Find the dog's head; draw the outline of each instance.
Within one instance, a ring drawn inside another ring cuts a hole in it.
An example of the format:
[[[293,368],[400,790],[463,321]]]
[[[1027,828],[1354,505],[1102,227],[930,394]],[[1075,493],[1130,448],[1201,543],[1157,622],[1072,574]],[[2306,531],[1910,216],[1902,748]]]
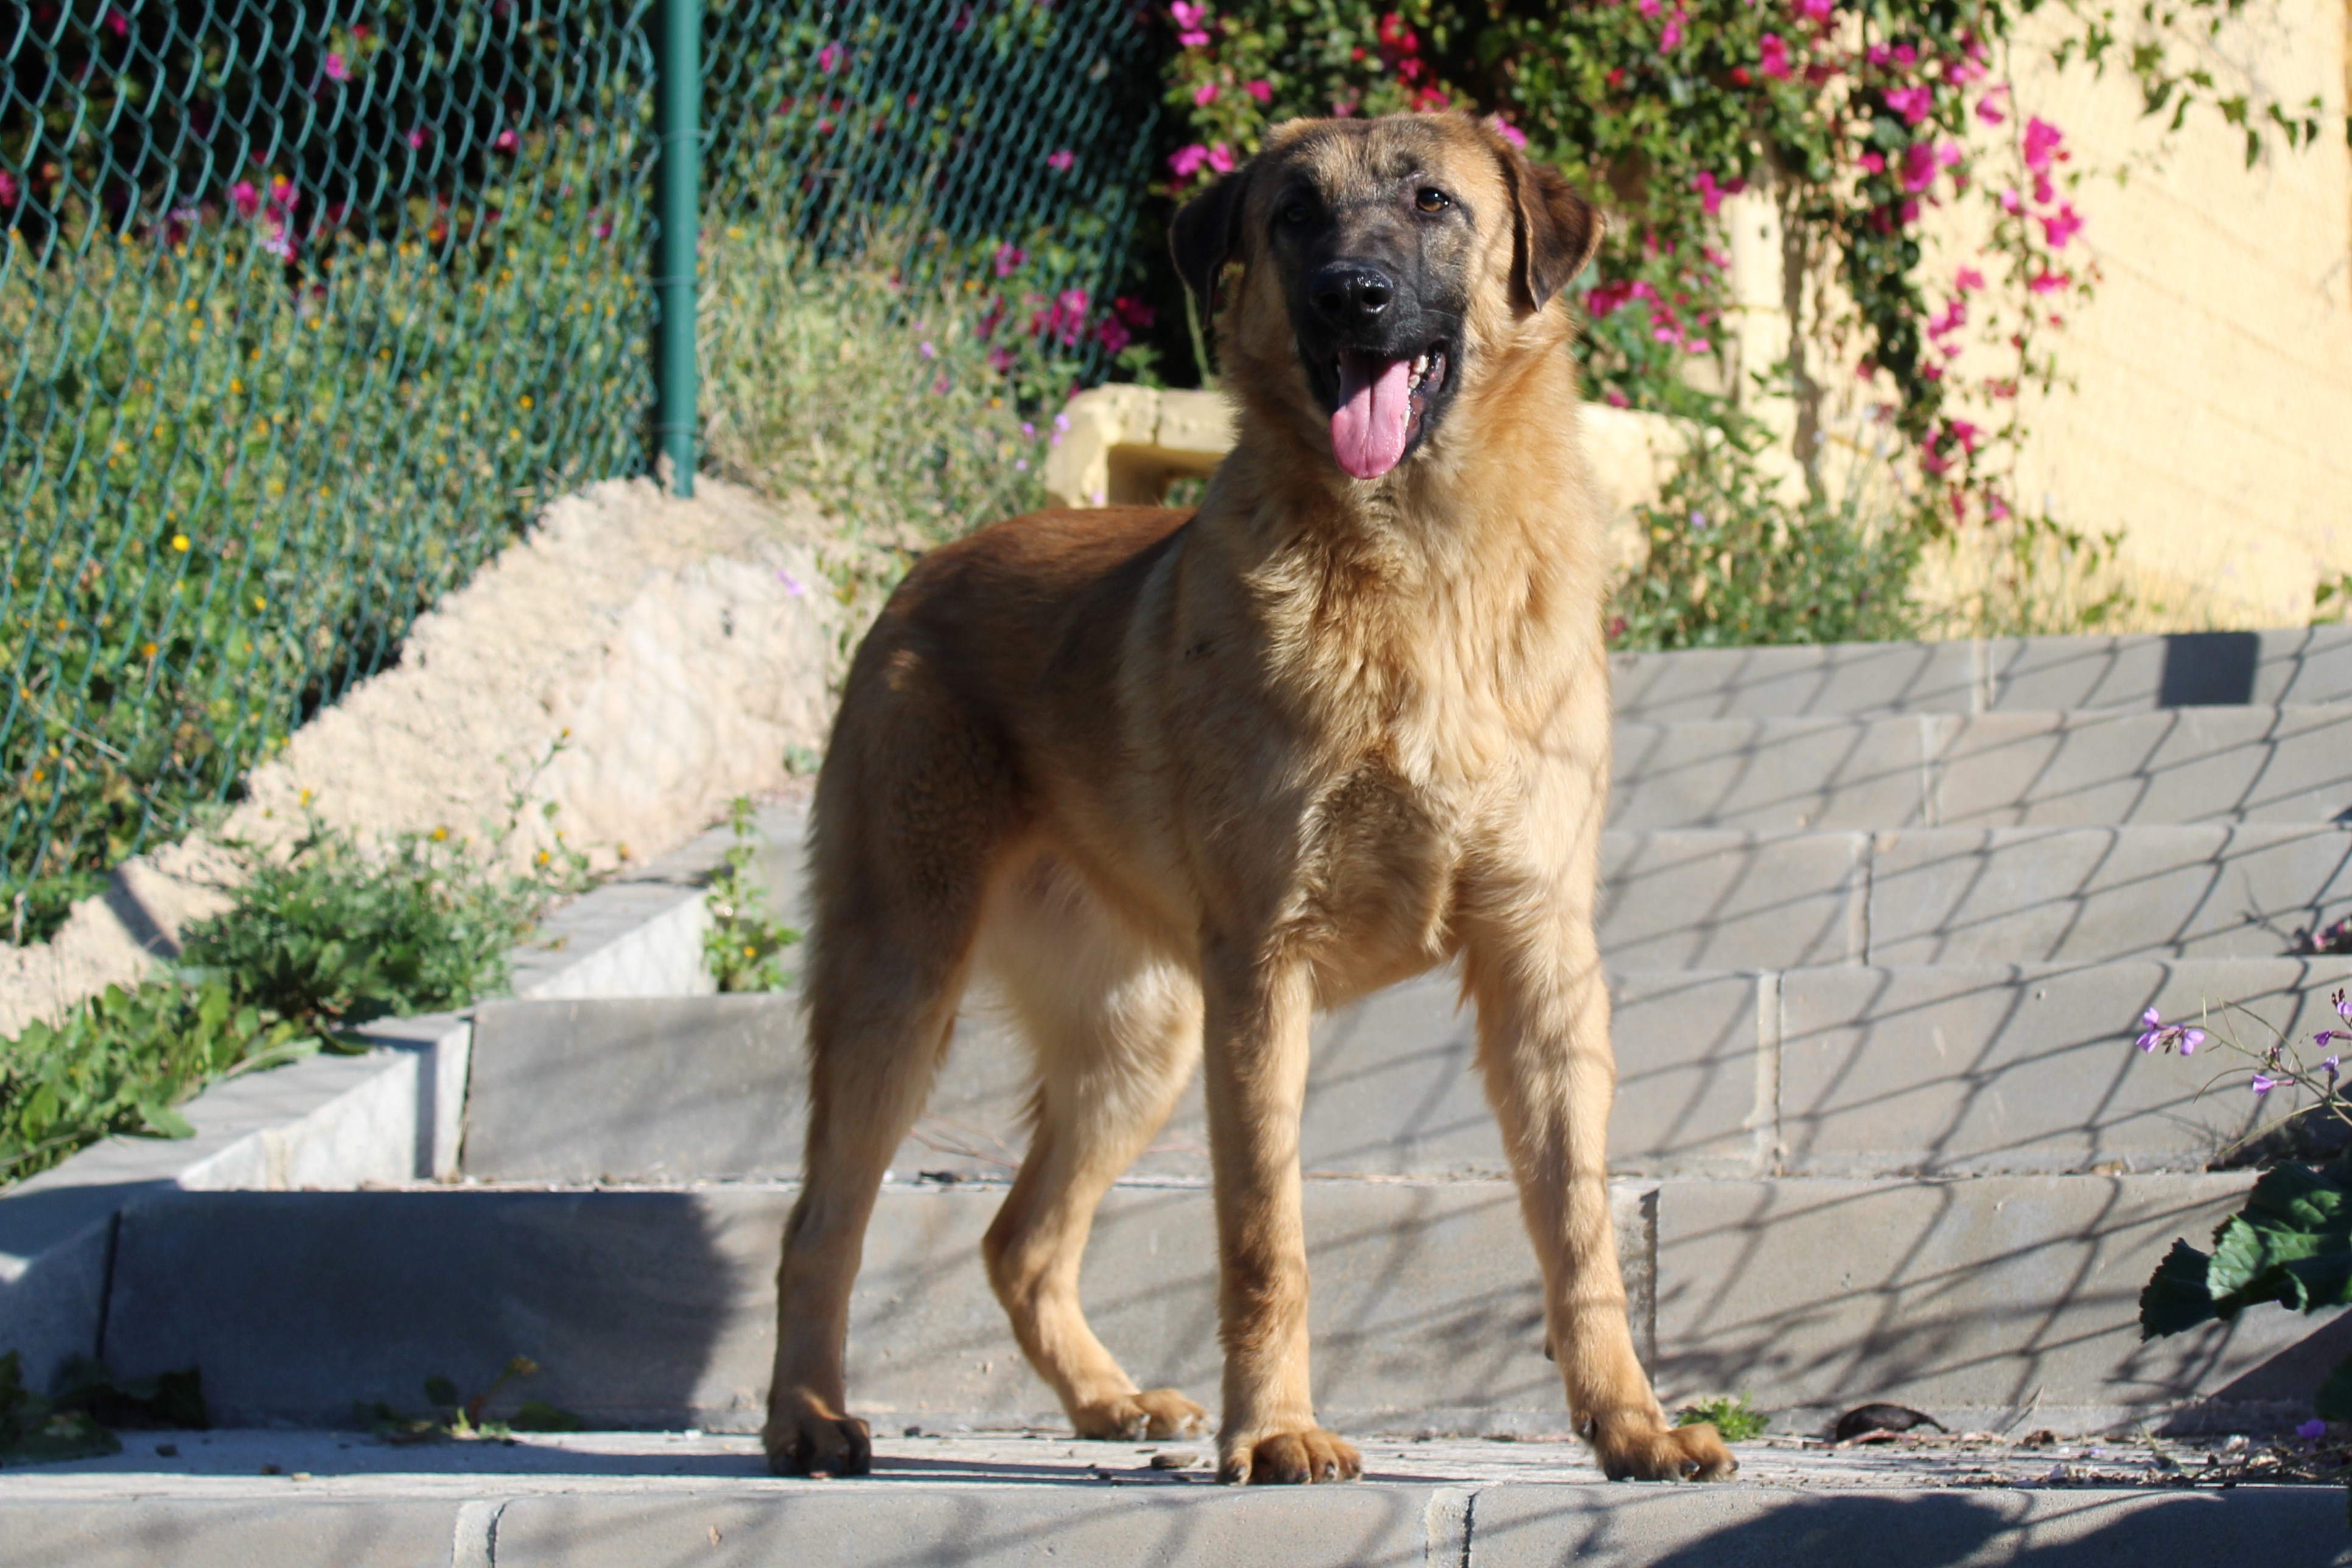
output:
[[[1460,395],[1580,270],[1600,241],[1601,220],[1554,170],[1535,164],[1497,134],[1460,113],[1288,122],[1274,130],[1260,155],[1217,182],[1179,211],[1171,237],[1176,264],[1206,313],[1218,314],[1220,358],[1228,374],[1292,400],[1308,399],[1328,422],[1331,456],[1355,479],[1375,479],[1410,458],[1430,440]],[[1231,262],[1242,272],[1222,313],[1217,312],[1218,283]]]

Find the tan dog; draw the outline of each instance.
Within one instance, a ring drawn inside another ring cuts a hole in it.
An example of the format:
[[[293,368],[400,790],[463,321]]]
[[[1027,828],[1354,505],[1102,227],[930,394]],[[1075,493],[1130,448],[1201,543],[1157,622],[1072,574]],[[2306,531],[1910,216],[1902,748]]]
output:
[[[814,927],[807,978],[814,1076],[805,1186],[786,1230],[766,1451],[776,1470],[856,1474],[870,1464],[867,1426],[845,1412],[843,1361],[851,1285],[884,1169],[921,1110],[974,965],[996,977],[1035,1051],[1034,1139],[984,1247],[990,1276],[1024,1350],[1085,1437],[1171,1436],[1206,1414],[1176,1390],[1139,1391],[1084,1321],[1076,1280],[1093,1212],[1204,1060],[1221,1261],[1222,1479],[1297,1482],[1356,1476],[1357,1450],[1317,1424],[1310,1399],[1298,1142],[1311,1016],[1459,956],[1478,1017],[1478,1065],[1517,1176],[1570,1410],[1612,1477],[1723,1477],[1736,1467],[1712,1426],[1669,1428],[1633,1348],[1611,1226],[1604,1142],[1615,1077],[1592,910],[1611,737],[1598,521],[1578,454],[1570,311],[1554,296],[1592,253],[1601,223],[1565,184],[1465,117],[1292,122],[1179,215],[1173,249],[1204,302],[1240,265],[1216,331],[1241,435],[1196,514],[1136,510],[1036,513],[928,554],[895,594],[856,657],[814,803]]]

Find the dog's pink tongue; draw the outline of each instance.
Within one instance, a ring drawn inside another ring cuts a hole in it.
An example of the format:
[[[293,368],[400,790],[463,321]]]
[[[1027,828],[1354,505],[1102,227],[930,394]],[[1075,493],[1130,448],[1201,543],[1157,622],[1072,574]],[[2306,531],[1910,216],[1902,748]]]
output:
[[[1379,361],[1350,352],[1339,355],[1340,401],[1331,418],[1331,439],[1335,458],[1344,470],[1358,479],[1372,479],[1392,469],[1403,456],[1411,417],[1408,362],[1402,360]]]

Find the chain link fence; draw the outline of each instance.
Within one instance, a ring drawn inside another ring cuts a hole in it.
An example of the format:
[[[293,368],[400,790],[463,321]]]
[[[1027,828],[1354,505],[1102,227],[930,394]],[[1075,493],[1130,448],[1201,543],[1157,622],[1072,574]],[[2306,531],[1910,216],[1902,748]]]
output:
[[[512,538],[544,500],[593,479],[646,471],[651,452],[656,36],[660,5],[512,0],[32,0],[0,41],[0,506],[8,517],[0,595],[0,938],[36,941],[107,868],[221,799],[311,712],[394,658],[413,618]],[[910,274],[975,270],[1005,244],[1037,247],[1047,284],[1105,293],[1125,264],[1153,124],[1148,37],[1118,0],[876,0],[829,5],[715,0],[702,16],[703,231],[788,233],[812,265],[895,236]],[[1098,344],[1072,348],[1075,375],[1098,369]]]

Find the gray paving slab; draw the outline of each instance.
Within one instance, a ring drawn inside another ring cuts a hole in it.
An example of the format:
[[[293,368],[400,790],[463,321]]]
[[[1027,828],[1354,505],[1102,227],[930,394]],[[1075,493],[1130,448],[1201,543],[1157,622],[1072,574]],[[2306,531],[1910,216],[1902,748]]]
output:
[[[2339,625],[2269,630],[2000,639],[1986,645],[1994,710],[2035,711],[2097,708],[2145,709],[2242,705],[2306,705],[2352,701],[2352,627]]]
[[[423,1381],[439,1374],[478,1388],[518,1353],[541,1363],[530,1392],[604,1426],[754,1429],[760,1420],[772,1343],[772,1273],[791,1188],[748,1184],[670,1191],[463,1189],[330,1194],[164,1194],[131,1205],[121,1221],[102,1351],[122,1376],[197,1364],[216,1417],[230,1424],[350,1422],[355,1401],[419,1409]],[[1556,1370],[1543,1359],[1537,1268],[1507,1184],[1307,1183],[1306,1200],[1318,1409],[1359,1430],[1559,1430],[1566,1418]],[[1061,1423],[1051,1395],[1027,1369],[983,1278],[977,1247],[1003,1189],[886,1187],[867,1243],[850,1328],[850,1383],[858,1410],[882,1422]],[[1117,1188],[1096,1219],[1084,1284],[1091,1321],[1144,1385],[1177,1384],[1213,1400],[1218,1382],[1213,1205],[1203,1187]],[[1621,1187],[1614,1206],[1637,1324],[1647,1324],[1649,1232],[1643,1189]]]
[[[2352,833],[2333,826],[2199,825],[2004,829],[1911,829],[1878,834],[1867,859],[1866,962],[1892,965],[2091,961],[2129,957],[2267,957],[2285,953],[2298,930],[2314,930],[2352,910]]]
[[[2013,638],[1900,644],[1857,644],[1615,655],[1611,667],[1617,713],[1624,721],[1664,722],[1730,718],[1883,717],[1897,714],[2051,711],[2072,709],[2151,709],[2226,705],[2305,705],[2352,701],[2352,627],[2337,625],[2263,631]]]
[[[1738,829],[1770,832],[1896,827],[1927,822],[1932,763],[1954,719],[1928,716],[1869,719],[1740,719],[1654,724],[1621,721],[1616,725],[1609,825],[1621,830]]]
[[[73,1565],[81,1568],[306,1568],[325,1563],[352,1568],[444,1568],[450,1564],[459,1502],[390,1498],[343,1500],[285,1495],[276,1499],[178,1498],[161,1503],[124,1497],[101,1503],[12,1500],[0,1492],[0,1564]]]
[[[480,1009],[463,1160],[467,1174],[497,1181],[633,1182],[797,1174],[805,1127],[803,1039],[796,1004],[788,996],[719,996],[577,1003],[499,1003]],[[1401,1176],[1502,1175],[1508,1166],[1475,1070],[1475,1012],[1458,1007],[1459,980],[1449,969],[1407,983],[1318,1021],[1302,1137],[1303,1167],[1317,1173]],[[1622,975],[1614,985],[1621,1081],[1611,1136],[1622,1168],[1750,1170],[1754,1164],[1758,984],[1750,974],[1660,971]],[[893,1164],[903,1176],[940,1170],[968,1177],[1007,1174],[1024,1149],[1030,1085],[1024,1049],[981,1005],[961,1024],[926,1112]],[[1210,1170],[1205,1116],[1196,1080],[1134,1170],[1140,1176],[1204,1179]]]
[[[0,1561],[169,1562],[192,1567],[352,1561],[458,1565],[712,1563],[1076,1563],[1513,1564],[1805,1563],[1811,1562],[2313,1563],[2350,1562],[2336,1486],[2221,1485],[2212,1446],[2104,1441],[2021,1448],[1972,1436],[1839,1451],[1778,1436],[1739,1445],[1740,1477],[1704,1488],[1606,1483],[1574,1443],[1362,1440],[1366,1479],[1346,1486],[1278,1490],[1216,1487],[1202,1463],[1159,1470],[1148,1459],[1173,1445],[1082,1443],[1045,1436],[908,1437],[877,1432],[875,1473],[851,1481],[768,1478],[751,1439],[699,1434],[592,1434],[396,1448],[316,1431],[140,1434],[121,1457],[0,1474]],[[384,1555],[317,1556],[310,1551],[344,1543],[352,1514],[385,1521]],[[308,1511],[344,1528],[321,1542],[282,1528]]]
[[[1612,656],[1611,666],[1615,710],[1621,722],[1681,722],[1734,718],[1885,717],[1907,713],[1981,711],[1988,704],[1985,660],[1980,645],[1966,641],[1685,650]]]
[[[1603,834],[1601,883],[1597,924],[1605,957],[1615,969],[1773,969],[1863,961],[1867,931],[1864,914],[1871,838],[1862,832],[1770,835],[1697,831],[1645,834],[1613,831]]]
[[[2352,958],[2114,963],[2095,965],[1826,969],[1794,972],[1781,978],[1777,1110],[1782,1169],[1802,1174],[2192,1168],[2289,1108],[2284,1090],[2261,1100],[2245,1089],[2253,1059],[2211,1043],[2193,1059],[2134,1048],[2142,1010],[2155,1005],[2165,1018],[2199,1020],[2206,1004],[2233,1003],[2248,1011],[2207,1020],[2212,1031],[2258,1051],[2273,1042],[2264,1022],[2299,1039],[2336,1021],[2327,995],[2352,980]]]
[[[2329,823],[2352,811],[2352,703],[2329,706],[2273,709],[2195,708],[2149,713],[1993,714],[1950,722],[1948,737],[1939,750],[1932,821],[1938,826],[2095,826],[2131,823],[2254,822]],[[1897,828],[1910,824],[1890,817],[1870,826]]]
[[[1994,1177],[1937,1181],[1770,1180],[1660,1183],[1657,1375],[1663,1387],[1749,1390],[1759,1405],[1820,1417],[1873,1400],[1926,1408],[1957,1427],[2094,1429],[2135,1418],[2278,1426],[2307,1417],[2311,1391],[2346,1348],[2343,1323],[2320,1324],[2283,1311],[2249,1312],[2233,1323],[2142,1344],[2137,1328],[2137,1296],[2175,1238],[2203,1242],[2248,1189],[2245,1175]]]

